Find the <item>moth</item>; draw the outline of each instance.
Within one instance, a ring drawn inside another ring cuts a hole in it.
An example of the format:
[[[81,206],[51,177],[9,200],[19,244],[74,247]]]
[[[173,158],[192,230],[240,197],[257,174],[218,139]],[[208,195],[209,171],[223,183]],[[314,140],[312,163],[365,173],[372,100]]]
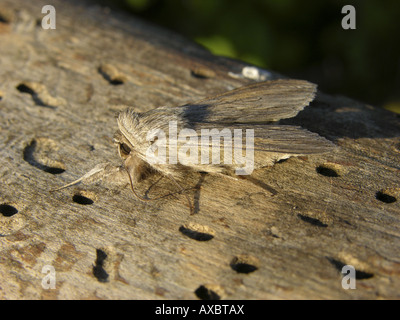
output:
[[[132,191],[140,200],[151,200],[136,193],[134,186],[142,180],[156,172],[170,179],[177,188],[177,193],[185,193],[192,211],[191,201],[184,189],[178,182],[190,171],[202,172],[227,176],[236,179],[240,178],[238,172],[247,165],[243,155],[251,154],[250,171],[242,171],[241,175],[247,176],[252,182],[250,174],[252,170],[270,166],[279,161],[294,156],[316,154],[331,151],[334,144],[317,134],[297,126],[279,124],[279,120],[294,117],[315,98],[317,86],[307,81],[290,79],[282,79],[255,83],[242,87],[192,103],[177,107],[161,107],[138,114],[133,108],[128,108],[120,112],[117,119],[118,129],[113,138],[123,163],[120,168],[126,171]],[[106,170],[103,165],[94,169],[78,180],[63,187],[67,187]],[[271,193],[276,192],[270,187]],[[203,133],[207,134],[204,139]]]

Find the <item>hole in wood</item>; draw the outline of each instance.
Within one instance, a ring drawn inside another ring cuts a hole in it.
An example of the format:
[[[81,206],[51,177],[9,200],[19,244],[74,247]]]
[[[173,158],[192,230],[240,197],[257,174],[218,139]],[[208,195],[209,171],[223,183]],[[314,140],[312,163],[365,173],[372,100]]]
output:
[[[318,173],[324,176],[329,177],[339,177],[339,173],[333,168],[328,166],[322,165],[316,168],[317,173]]]
[[[0,207],[0,213],[5,217],[10,217],[18,213],[18,210],[14,207],[8,204],[1,204]]]
[[[64,172],[65,170],[61,168],[55,167],[47,167],[43,169],[45,172],[53,174],[60,174]]]
[[[258,261],[259,260],[254,257],[247,255],[241,255],[233,258],[230,264],[231,268],[237,272],[240,273],[248,274],[253,272],[257,270],[258,268]]]
[[[35,91],[31,88],[25,84],[22,83],[20,84],[15,88],[20,92],[23,93],[27,93],[33,95],[35,94]]]
[[[196,296],[200,299],[203,300],[220,300],[221,298],[221,296],[217,293],[207,286],[203,285],[200,285],[195,291]]]
[[[100,249],[96,249],[96,259],[95,264],[93,267],[93,274],[99,282],[108,282],[109,280],[109,276],[104,267],[105,260],[107,259],[107,255],[104,251]]]
[[[33,100],[36,105],[43,107],[49,108],[54,110],[59,106],[65,105],[66,100],[60,97],[55,97],[50,94],[46,86],[40,83],[36,82],[31,82],[27,81],[19,84],[16,88],[19,92],[23,93],[27,93],[31,95]]]
[[[8,24],[9,22],[6,17],[4,17],[0,12],[0,23]]]
[[[37,18],[35,21],[35,26],[38,27],[42,27],[42,19],[41,18]]]
[[[284,163],[284,162],[288,161],[289,158],[284,158],[286,159],[281,159],[275,162],[278,164]]]
[[[397,198],[383,191],[378,191],[376,194],[376,199],[385,203],[393,203],[397,201]]]
[[[83,205],[90,205],[94,203],[95,202],[91,199],[81,194],[75,194],[72,199],[74,202]]]
[[[328,225],[320,221],[319,219],[311,217],[306,215],[298,214],[298,217],[302,220],[315,226],[322,227],[327,227]]]
[[[191,70],[191,75],[194,77],[202,79],[213,78],[216,76],[216,73],[211,69],[204,67],[196,67]]]
[[[356,269],[356,271],[355,278],[358,280],[370,279],[371,278],[375,275],[374,274]],[[328,261],[341,273],[343,268],[346,264],[341,261],[338,260],[330,257],[327,257]]]
[[[210,228],[206,226],[201,225],[192,223],[190,223],[186,225],[182,225],[179,229],[180,232],[186,236],[192,239],[199,241],[208,241],[214,238],[215,232]]]
[[[55,174],[60,174],[65,171],[65,167],[63,163],[59,161],[53,160],[49,158],[50,153],[51,153],[55,143],[52,140],[44,139],[33,139],[30,144],[26,146],[23,152],[23,159],[27,162],[33,166],[42,170],[48,173]]]
[[[110,84],[115,85],[119,85],[123,84],[127,81],[127,77],[117,69],[117,68],[110,64],[102,64],[98,69],[99,72]]]
[[[120,85],[124,83],[125,81],[122,79],[114,78],[116,79],[112,79],[108,82],[110,82],[110,84],[115,85]]]
[[[12,18],[12,13],[7,11],[0,11],[0,23],[7,24],[8,24],[12,21],[13,17]]]

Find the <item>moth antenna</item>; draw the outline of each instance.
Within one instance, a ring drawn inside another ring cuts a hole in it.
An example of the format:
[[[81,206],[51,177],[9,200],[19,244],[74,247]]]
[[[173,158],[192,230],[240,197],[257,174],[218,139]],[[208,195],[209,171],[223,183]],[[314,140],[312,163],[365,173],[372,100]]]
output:
[[[50,190],[49,192],[53,192],[61,190],[77,184],[84,180],[85,180],[98,173],[104,170],[107,165],[108,164],[101,164],[97,165],[92,169],[84,175],[78,179],[72,182],[58,188]]]
[[[67,184],[55,189],[52,189],[48,192],[54,192],[59,191],[61,190],[77,184],[81,182],[83,179],[83,177],[82,177],[78,179],[68,184]]]

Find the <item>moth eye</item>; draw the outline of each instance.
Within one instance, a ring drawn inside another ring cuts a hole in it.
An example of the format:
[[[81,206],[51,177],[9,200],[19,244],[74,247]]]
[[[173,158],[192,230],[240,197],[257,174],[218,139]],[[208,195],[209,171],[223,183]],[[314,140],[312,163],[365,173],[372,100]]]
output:
[[[130,147],[126,144],[124,143],[120,143],[119,146],[119,148],[121,156],[127,156],[129,155],[131,151]]]

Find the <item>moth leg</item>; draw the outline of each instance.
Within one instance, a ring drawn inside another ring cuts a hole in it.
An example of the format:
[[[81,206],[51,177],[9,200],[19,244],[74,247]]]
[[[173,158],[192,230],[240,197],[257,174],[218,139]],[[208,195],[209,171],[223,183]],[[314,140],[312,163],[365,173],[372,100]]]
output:
[[[161,175],[160,178],[159,178],[149,187],[145,193],[146,198],[147,196],[150,192],[152,188],[162,180],[165,176],[166,175]],[[177,192],[168,194],[174,196],[176,194],[181,194],[182,192],[183,191],[196,190],[200,189],[200,186],[194,186],[196,187],[186,188],[182,189],[184,190]],[[176,196],[175,198],[177,198]]]
[[[162,180],[165,176],[164,175],[160,175],[162,176],[150,186],[145,193],[145,196],[148,197],[148,195],[153,187],[154,186]],[[170,193],[164,196],[172,196],[176,199],[178,199],[179,198],[174,195],[179,194],[181,194],[182,193],[183,192],[179,191],[180,192]],[[190,190],[192,189],[196,189],[194,188],[187,188],[189,189],[184,189],[184,191]]]
[[[267,191],[273,195],[271,196],[278,194],[278,191],[273,188],[267,184],[260,180],[256,179],[250,175],[236,175],[232,173],[215,173],[225,178],[233,179],[234,180],[238,181],[238,179],[245,180],[246,180],[259,187]]]
[[[237,176],[241,179],[246,180],[263,189],[269,192],[274,196],[274,195],[278,194],[278,191],[277,191],[273,188],[267,184],[249,175],[246,176],[244,175],[242,176]]]
[[[153,187],[161,181],[164,177],[162,174],[159,179],[156,180],[158,181],[156,181],[149,187],[145,193],[146,198],[147,196],[150,192]]]
[[[185,196],[189,204],[190,212],[191,215],[195,214],[194,213],[194,208],[190,199],[190,198],[187,193],[184,193],[185,189],[172,177],[174,176],[168,175],[166,176],[172,181],[173,181],[176,186],[180,189],[180,193],[183,193]]]
[[[164,195],[153,198],[146,198],[141,196],[136,192],[134,187],[133,184],[132,178],[128,170],[125,168],[128,176],[131,188],[132,191],[135,196],[136,197],[140,200],[146,202],[156,200],[167,197],[173,195],[177,194],[181,194],[186,190],[182,188],[174,178],[168,175],[167,177],[175,183],[180,189],[180,192],[170,193]],[[189,203],[190,209],[192,215],[193,209],[190,199],[186,193],[185,195]],[[160,178],[157,182],[160,180],[161,180]]]

